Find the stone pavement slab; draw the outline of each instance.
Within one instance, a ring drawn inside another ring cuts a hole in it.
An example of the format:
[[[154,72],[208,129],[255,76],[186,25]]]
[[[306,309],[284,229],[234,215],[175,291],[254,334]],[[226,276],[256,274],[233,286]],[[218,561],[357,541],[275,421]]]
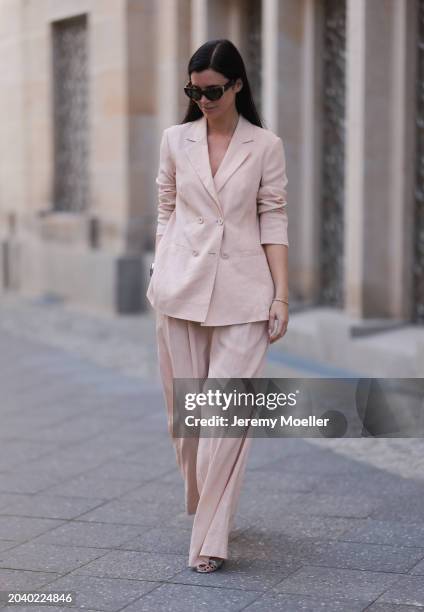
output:
[[[411,606],[402,604],[398,605],[397,604],[379,603],[374,603],[367,607],[365,612],[420,612],[421,607]]]
[[[160,580],[170,580],[187,565],[186,555],[182,554],[147,553],[143,552],[122,550],[112,550],[101,557],[84,565],[76,570],[75,573],[80,574],[102,577],[157,581]]]
[[[142,612],[163,611],[171,610],[174,612],[195,612],[215,610],[224,610],[227,612],[233,612],[244,610],[249,603],[255,599],[256,594],[251,592],[246,592],[236,589],[222,589],[210,587],[198,587],[193,585],[179,584],[163,584],[126,608],[124,612]]]
[[[411,571],[424,556],[424,548],[399,547],[338,541],[316,542],[309,556],[308,563],[316,565],[338,568],[355,569],[371,571],[401,573]]]
[[[86,575],[81,575],[71,571],[61,578],[49,584],[49,589],[60,591],[74,591],[76,594],[76,606],[84,609],[103,610],[107,612],[113,612],[121,609],[127,606],[147,593],[160,586],[160,582],[113,578],[98,578],[94,576]],[[50,607],[43,609],[43,612],[50,612]],[[20,608],[16,608],[14,612],[20,612]]]
[[[420,575],[424,576],[424,560],[421,561],[421,562],[417,564],[411,569],[410,574],[416,575]]]
[[[85,547],[69,546],[60,546],[48,544],[42,544],[37,539],[24,543],[6,551],[0,552],[0,568],[52,572],[57,572],[63,574],[79,567],[105,554],[105,550]]]
[[[364,608],[364,603],[344,599],[342,600],[336,597],[332,598],[315,597],[304,595],[267,593],[256,600],[251,604],[245,608],[246,612],[293,612],[297,611],[302,612],[361,612]]]
[[[400,578],[400,574],[338,568],[306,564],[274,587],[276,592],[312,595],[319,597],[337,597],[341,599],[348,599],[371,603],[375,599],[381,595]]]
[[[424,606],[424,580],[419,576],[400,576],[396,582],[389,587],[376,601],[376,603],[404,604],[414,606]]]
[[[33,495],[30,494],[17,496],[3,507],[3,512],[12,516],[41,517],[56,519],[75,519],[88,511],[105,502],[106,500],[99,498],[88,498],[69,496],[54,496],[41,493]]]
[[[235,588],[247,591],[263,592],[269,590],[301,566],[292,561],[281,560],[277,563],[270,558],[266,560],[248,559],[243,559],[229,559],[226,563],[225,571],[220,571],[210,575],[200,574],[190,569],[186,569],[173,577],[173,583],[193,584],[201,586],[209,586],[225,588]]]
[[[143,552],[173,554],[181,554],[182,551],[187,551],[189,547],[191,535],[191,527],[188,523],[185,527],[182,526],[178,528],[165,524],[165,526],[149,528],[142,533],[134,537],[123,543],[120,547],[122,549]]]
[[[40,534],[48,531],[64,523],[63,521],[43,518],[12,516],[2,511],[0,514],[0,538],[5,539],[11,539],[22,542],[35,537]]]
[[[80,520],[71,520],[64,523],[56,529],[52,529],[43,534],[36,539],[37,544],[54,544],[62,546],[86,546],[96,548],[112,549],[119,546],[130,538],[136,536],[141,532],[140,527],[129,525],[114,524],[110,525],[103,523],[92,523]]]
[[[392,545],[418,547],[424,548],[424,523],[410,523],[391,521],[381,521],[376,519],[369,518],[357,521],[352,527],[344,532],[342,538],[345,541]]]

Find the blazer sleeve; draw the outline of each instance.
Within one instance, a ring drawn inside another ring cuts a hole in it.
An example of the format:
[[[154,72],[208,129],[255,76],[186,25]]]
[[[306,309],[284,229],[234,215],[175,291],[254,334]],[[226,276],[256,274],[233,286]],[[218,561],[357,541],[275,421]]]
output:
[[[168,139],[167,129],[165,129],[162,138],[160,146],[159,167],[158,174],[155,181],[158,186],[158,205],[157,224],[156,235],[162,235],[165,231],[166,225],[175,207],[176,193],[175,164],[171,152]]]
[[[283,244],[289,246],[288,237],[288,219],[286,207],[287,187],[286,164],[284,146],[281,138],[277,136],[277,139],[268,147],[264,154],[261,182],[258,192],[257,201],[257,209],[259,217],[260,231],[260,238],[261,244]]]

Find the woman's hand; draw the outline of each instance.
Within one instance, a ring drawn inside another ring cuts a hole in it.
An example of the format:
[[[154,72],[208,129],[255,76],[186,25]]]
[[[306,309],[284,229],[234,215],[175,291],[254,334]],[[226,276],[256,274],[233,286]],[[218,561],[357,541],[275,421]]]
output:
[[[269,315],[269,324],[268,329],[269,339],[271,344],[280,338],[284,336],[287,330],[288,323],[289,319],[288,312],[288,305],[282,302],[278,301],[273,301],[270,308]]]

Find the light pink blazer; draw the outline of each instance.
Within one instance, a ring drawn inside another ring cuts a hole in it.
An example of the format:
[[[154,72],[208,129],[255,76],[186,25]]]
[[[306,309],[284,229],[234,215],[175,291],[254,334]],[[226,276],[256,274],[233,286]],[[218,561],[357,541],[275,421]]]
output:
[[[163,234],[155,255],[155,266],[146,294],[151,305],[161,313],[213,326],[267,320],[274,293],[274,284],[262,244],[289,244],[287,235],[286,188],[287,184],[285,156],[282,140],[271,131],[254,125],[240,114],[237,126],[216,175],[212,178],[207,141],[207,125],[205,115],[193,122],[174,125],[164,130],[160,150],[159,172],[156,181],[158,185],[158,205],[157,234]]]

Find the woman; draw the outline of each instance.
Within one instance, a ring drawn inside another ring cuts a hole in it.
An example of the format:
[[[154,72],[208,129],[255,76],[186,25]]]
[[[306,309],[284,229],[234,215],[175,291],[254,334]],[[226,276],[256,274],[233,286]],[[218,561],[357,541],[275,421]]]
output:
[[[172,437],[173,378],[258,378],[263,368],[268,345],[285,335],[288,323],[288,256],[285,155],[282,140],[269,130],[263,128],[253,101],[243,61],[236,47],[226,39],[208,41],[193,54],[188,66],[189,81],[184,90],[190,101],[182,123],[166,128],[162,137],[158,178],[159,196],[155,260],[146,296],[155,309],[159,365],[168,414],[168,427]],[[228,555],[228,537],[232,525],[251,438],[193,437],[173,438],[178,464],[185,482],[186,511],[194,516],[188,565],[199,572],[208,573],[220,568]]]

